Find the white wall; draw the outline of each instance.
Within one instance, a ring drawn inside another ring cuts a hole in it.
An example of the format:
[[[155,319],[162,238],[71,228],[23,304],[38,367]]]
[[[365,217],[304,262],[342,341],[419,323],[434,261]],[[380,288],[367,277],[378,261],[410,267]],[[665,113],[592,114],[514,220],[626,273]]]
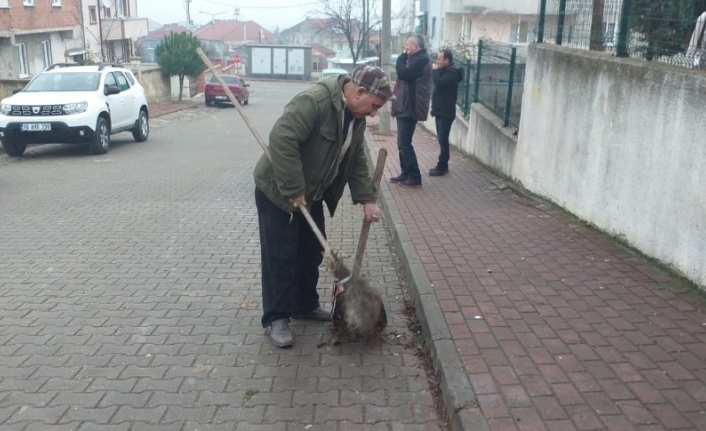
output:
[[[549,45],[531,45],[527,68],[518,146],[512,176],[530,190],[547,198],[611,234],[620,236],[645,253],[672,266],[702,286],[706,286],[706,124],[704,120],[706,93],[706,74],[638,60],[619,59],[600,54]]]

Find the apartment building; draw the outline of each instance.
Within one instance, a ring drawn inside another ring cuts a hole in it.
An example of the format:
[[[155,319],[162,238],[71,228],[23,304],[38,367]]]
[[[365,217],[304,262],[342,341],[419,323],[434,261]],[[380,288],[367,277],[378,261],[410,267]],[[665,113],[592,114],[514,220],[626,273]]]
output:
[[[137,55],[136,44],[137,40],[148,35],[149,31],[147,18],[138,18],[137,0],[80,0],[81,13],[87,61],[98,62],[104,61],[113,62],[129,62],[130,58]]]
[[[18,79],[29,78],[54,63],[82,60],[84,45],[82,36],[79,0],[0,0],[0,79]]]

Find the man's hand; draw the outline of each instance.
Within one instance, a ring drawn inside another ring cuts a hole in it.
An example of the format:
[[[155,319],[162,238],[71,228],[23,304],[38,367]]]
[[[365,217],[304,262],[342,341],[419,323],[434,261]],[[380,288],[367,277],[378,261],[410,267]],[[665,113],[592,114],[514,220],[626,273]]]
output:
[[[435,70],[439,69],[439,67],[438,63],[432,63],[432,68]]]
[[[379,209],[376,204],[372,203],[368,203],[363,205],[363,210],[366,223],[367,222],[375,222],[379,221],[381,217],[381,213]]]
[[[303,206],[306,207],[307,204],[305,198],[305,194],[301,196],[293,199],[289,199],[289,201],[295,208],[299,208]]]

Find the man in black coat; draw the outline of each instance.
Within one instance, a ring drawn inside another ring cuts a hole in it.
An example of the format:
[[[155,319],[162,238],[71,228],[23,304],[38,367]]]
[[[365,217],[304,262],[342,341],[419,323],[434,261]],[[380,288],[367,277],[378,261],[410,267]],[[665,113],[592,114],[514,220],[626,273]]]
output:
[[[399,56],[396,63],[397,81],[395,87],[396,99],[393,103],[392,114],[397,120],[397,142],[400,160],[401,172],[399,176],[391,178],[391,181],[407,187],[419,187],[422,183],[416,153],[412,144],[412,139],[418,121],[424,121],[428,118],[430,96],[431,74],[432,69],[430,57],[424,47],[424,39],[418,35],[414,35],[407,40],[405,52]]]
[[[459,84],[463,79],[463,71],[453,64],[453,55],[450,50],[444,49],[438,53],[437,62],[433,65],[432,78],[434,85],[431,115],[435,117],[437,134],[440,147],[440,154],[437,165],[429,171],[429,176],[441,176],[448,173],[449,149],[449,137],[452,125],[456,115],[456,106]]]

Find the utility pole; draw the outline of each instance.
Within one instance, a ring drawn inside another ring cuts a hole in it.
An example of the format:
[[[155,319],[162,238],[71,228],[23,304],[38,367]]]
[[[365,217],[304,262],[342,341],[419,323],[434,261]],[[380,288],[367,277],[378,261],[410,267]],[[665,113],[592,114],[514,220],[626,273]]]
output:
[[[389,78],[391,75],[391,66],[390,62],[391,54],[391,0],[382,0],[382,26],[381,33],[380,58],[382,69]],[[391,102],[389,102],[384,105],[380,112],[380,132],[384,134],[390,134],[391,110]]]
[[[191,4],[192,0],[185,0],[185,5],[187,20],[187,25],[191,26],[192,24],[190,12],[190,2]]]

